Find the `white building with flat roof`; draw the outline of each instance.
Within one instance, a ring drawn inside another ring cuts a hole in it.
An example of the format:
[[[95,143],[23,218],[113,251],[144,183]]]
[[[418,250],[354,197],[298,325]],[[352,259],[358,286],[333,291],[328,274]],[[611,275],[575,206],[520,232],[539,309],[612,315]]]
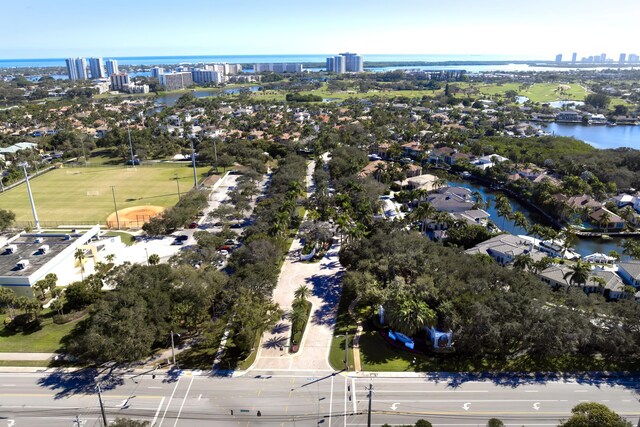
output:
[[[76,275],[68,275],[81,268],[74,256],[77,249],[93,254],[94,262],[97,255],[97,245],[92,241],[97,238],[101,225],[96,225],[89,229],[70,233],[20,233],[4,242],[0,248],[0,286],[12,289],[18,295],[32,296],[32,286],[50,273],[54,273],[60,278],[71,277],[72,280],[62,280],[60,284],[65,284],[73,280]]]

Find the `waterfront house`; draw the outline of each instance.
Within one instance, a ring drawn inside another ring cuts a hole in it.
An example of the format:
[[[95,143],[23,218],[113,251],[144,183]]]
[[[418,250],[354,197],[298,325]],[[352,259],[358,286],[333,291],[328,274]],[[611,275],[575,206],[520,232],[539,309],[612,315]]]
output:
[[[634,261],[619,262],[618,267],[618,274],[623,278],[625,282],[632,286],[637,288],[640,287],[640,261]]]
[[[495,166],[495,164],[504,162],[509,160],[508,158],[495,154],[484,156],[472,161],[472,164],[484,170]]]
[[[420,142],[409,142],[401,146],[405,155],[406,156],[412,159],[417,160],[421,158],[424,152],[424,148]]]
[[[561,122],[580,123],[582,120],[582,116],[579,112],[575,111],[563,111],[556,113],[555,118],[557,122]]]
[[[597,224],[603,229],[610,230],[608,229],[622,230],[625,225],[625,221],[621,217],[614,213],[603,207],[600,207],[589,214],[589,218],[592,222]],[[607,220],[606,224],[605,225],[604,220]]]
[[[582,210],[586,209],[589,210],[593,210],[603,207],[602,203],[598,202],[589,195],[583,194],[584,195],[572,196],[566,199],[565,202],[569,207],[575,210]]]
[[[560,289],[578,285],[586,294],[599,293],[609,300],[615,300],[634,297],[625,291],[625,285],[622,279],[615,272],[598,268],[592,270],[586,283],[577,285],[570,283],[569,275],[572,270],[568,265],[562,265],[556,264],[549,267],[538,274],[541,280],[554,289]]]
[[[528,240],[521,237],[510,234],[501,234],[477,245],[464,252],[471,255],[478,254],[486,254],[490,256],[497,262],[502,265],[506,265],[510,263],[519,255],[529,255],[535,262],[545,257],[546,255],[534,248],[533,243]]]
[[[449,155],[455,152],[456,150],[450,147],[441,147],[432,149],[429,155],[429,162],[437,164],[444,163],[445,156]]]
[[[622,208],[628,206],[634,206],[638,199],[637,197],[624,193],[611,198],[607,200],[607,202],[611,202],[616,204],[618,208]]]

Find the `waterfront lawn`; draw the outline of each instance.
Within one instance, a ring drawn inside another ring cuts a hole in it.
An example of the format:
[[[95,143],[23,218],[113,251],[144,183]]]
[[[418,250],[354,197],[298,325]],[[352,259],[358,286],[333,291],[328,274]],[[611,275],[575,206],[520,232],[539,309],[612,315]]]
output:
[[[33,330],[22,332],[14,332],[8,329],[3,325],[0,329],[0,351],[5,352],[28,353],[52,353],[58,351],[61,347],[61,342],[64,337],[69,334],[81,319],[80,319],[61,325],[53,323],[53,316],[55,313],[46,308],[40,315],[41,323],[39,327]]]
[[[577,84],[545,83],[536,83],[525,89],[521,89],[522,85],[518,83],[492,84],[476,83],[452,83],[451,85],[462,89],[465,93],[474,94],[478,93],[489,96],[502,96],[509,91],[515,91],[518,95],[527,97],[533,102],[543,103],[561,100],[570,100],[583,101],[588,92],[581,86]],[[559,90],[560,86],[569,86],[562,92]]]

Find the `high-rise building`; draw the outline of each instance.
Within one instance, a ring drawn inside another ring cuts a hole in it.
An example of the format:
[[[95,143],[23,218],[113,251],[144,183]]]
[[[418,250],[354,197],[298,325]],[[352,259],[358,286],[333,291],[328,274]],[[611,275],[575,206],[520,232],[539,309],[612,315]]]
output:
[[[109,76],[113,74],[117,74],[119,73],[118,62],[117,60],[110,59],[106,61],[106,66],[107,76]]]
[[[164,85],[167,90],[178,90],[183,89],[193,84],[193,78],[191,72],[178,72],[174,73],[169,73],[160,75],[159,78],[160,84]]]
[[[572,54],[572,61],[571,61],[574,65],[576,62],[577,58],[577,54],[578,53],[574,52]]]
[[[76,67],[78,75],[78,79],[80,80],[84,80],[88,79],[87,70],[87,63],[85,58],[76,58],[75,63],[76,61]]]
[[[111,86],[111,90],[116,91],[122,91],[124,88],[129,86],[131,82],[129,76],[125,73],[121,73],[117,74],[112,74],[110,77]]]
[[[224,76],[217,71],[211,70],[192,70],[192,78],[193,82],[200,84],[208,83],[212,82],[217,83],[222,83],[224,80]]]
[[[347,53],[342,53],[337,56],[327,58],[326,62],[326,66],[327,72],[333,72],[338,74],[348,72],[363,72],[363,57],[354,53],[345,52]]]
[[[91,78],[94,79],[105,78],[105,70],[103,58],[89,58],[89,66],[91,74]]]
[[[640,56],[636,54],[629,54],[628,61],[630,63],[636,63],[640,62]]]
[[[160,77],[160,75],[164,74],[164,68],[160,67],[155,67],[151,68],[151,77],[154,78],[159,79]]]
[[[66,61],[67,69],[70,80],[87,80],[86,61],[84,58],[67,58]]]
[[[345,57],[345,68],[346,72],[364,72],[363,63],[363,57],[354,53],[344,52],[346,53],[340,53],[341,56]]]
[[[626,53],[620,53],[619,59],[619,63],[622,64],[624,64],[626,60]]]
[[[562,62],[562,59],[563,55],[561,54],[557,54],[555,58],[555,62],[560,63],[558,62]]]
[[[326,64],[327,72],[331,72],[339,74],[345,73],[346,69],[345,57],[340,55],[336,56],[327,58]]]
[[[300,73],[304,71],[303,64],[299,63],[261,63],[259,64],[254,64],[254,73],[266,72],[285,73]]]
[[[66,58],[66,63],[69,80],[78,80],[77,70],[75,64],[75,59],[73,58]]]
[[[605,63],[607,59],[606,57],[607,57],[606,53],[602,53],[599,58],[599,62],[604,63]]]

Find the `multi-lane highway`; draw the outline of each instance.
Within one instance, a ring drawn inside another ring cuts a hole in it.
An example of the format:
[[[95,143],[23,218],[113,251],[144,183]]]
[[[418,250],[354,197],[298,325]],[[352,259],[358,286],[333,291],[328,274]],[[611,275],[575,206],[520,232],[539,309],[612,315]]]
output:
[[[556,426],[560,419],[568,417],[573,406],[584,401],[602,402],[636,424],[640,416],[640,406],[636,391],[640,383],[632,380],[617,380],[597,382],[568,381],[535,382],[516,386],[508,380],[504,386],[491,381],[461,381],[456,376],[439,380],[424,377],[370,376],[348,376],[341,373],[323,372],[255,372],[237,377],[212,377],[203,372],[186,372],[179,375],[157,374],[154,379],[151,375],[115,374],[110,375],[49,373],[0,373],[0,427],[40,427],[73,426],[77,415],[82,426],[100,426],[100,408],[94,378],[102,384],[102,396],[107,417],[112,422],[117,416],[150,421],[155,427],[184,426],[259,426],[366,426],[368,402],[366,387],[372,384],[372,425],[413,423],[420,418],[428,419],[435,426],[484,426],[490,417],[501,418],[507,426]]]

